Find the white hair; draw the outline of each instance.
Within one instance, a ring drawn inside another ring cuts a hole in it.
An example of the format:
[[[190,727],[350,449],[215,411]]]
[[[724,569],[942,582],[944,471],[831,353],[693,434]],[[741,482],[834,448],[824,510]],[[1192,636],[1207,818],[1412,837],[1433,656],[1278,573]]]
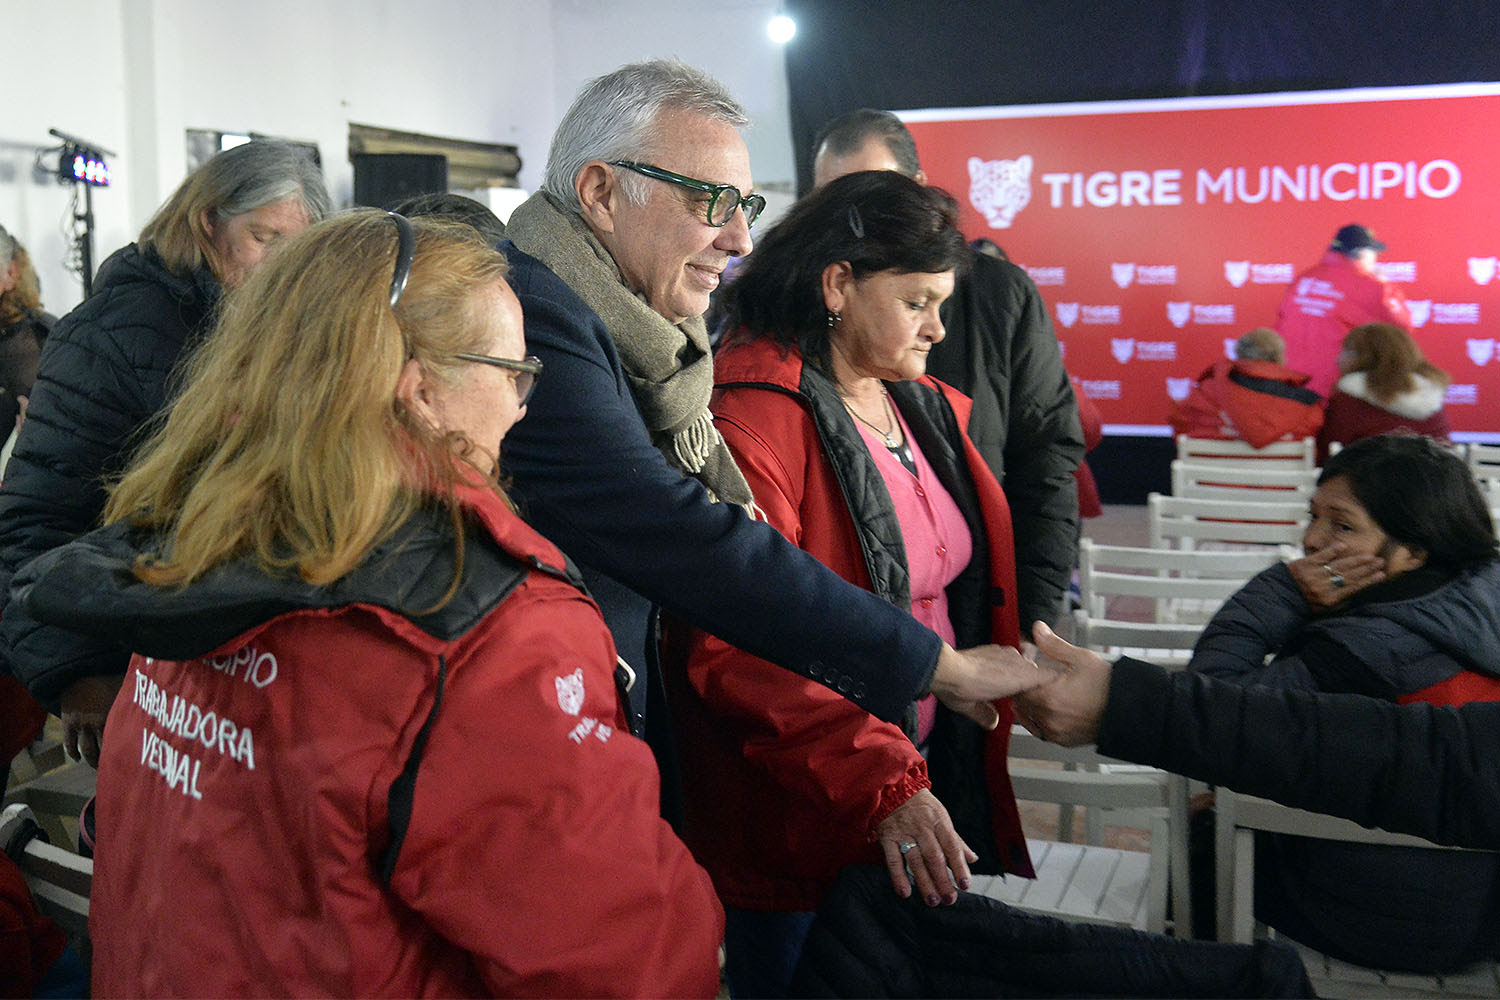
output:
[[[723,85],[705,73],[676,60],[658,60],[627,65],[589,82],[566,112],[553,135],[541,188],[576,213],[582,212],[575,185],[578,174],[589,161],[637,160],[648,157],[665,137],[658,134],[657,119],[664,110],[685,110],[743,129],[750,122],[744,110]],[[621,175],[621,188],[626,197],[637,203],[645,201],[647,179],[625,170]]]

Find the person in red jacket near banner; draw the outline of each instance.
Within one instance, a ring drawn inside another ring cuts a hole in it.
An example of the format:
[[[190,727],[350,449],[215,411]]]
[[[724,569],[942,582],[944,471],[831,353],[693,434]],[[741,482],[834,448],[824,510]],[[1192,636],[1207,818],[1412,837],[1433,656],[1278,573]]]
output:
[[[1323,422],[1322,398],[1306,387],[1310,376],[1283,366],[1285,343],[1275,331],[1261,326],[1242,335],[1236,343],[1235,360],[1221,359],[1203,371],[1186,399],[1174,406],[1169,418],[1175,433],[1209,439],[1242,439],[1258,449],[1285,437],[1300,438],[1315,435]]]
[[[1426,360],[1418,344],[1403,330],[1391,324],[1371,323],[1350,330],[1338,360],[1341,376],[1328,403],[1324,424],[1317,437],[1317,460],[1321,466],[1335,443],[1346,445],[1366,438],[1394,432],[1415,433],[1448,443],[1451,427],[1443,405],[1450,376]]]
[[[1353,327],[1369,322],[1387,322],[1411,330],[1411,320],[1404,294],[1395,286],[1380,279],[1375,272],[1376,255],[1387,248],[1368,227],[1351,223],[1339,229],[1320,263],[1300,274],[1285,295],[1277,313],[1276,330],[1286,341],[1286,365],[1311,376],[1308,388],[1322,396],[1328,396],[1338,375],[1337,360],[1344,335]]]

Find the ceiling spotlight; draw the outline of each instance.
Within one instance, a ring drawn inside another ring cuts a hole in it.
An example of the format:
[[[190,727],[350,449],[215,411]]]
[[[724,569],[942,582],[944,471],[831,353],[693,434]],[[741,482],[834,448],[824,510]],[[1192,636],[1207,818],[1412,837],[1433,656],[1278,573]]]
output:
[[[771,18],[767,25],[767,33],[771,41],[777,44],[786,44],[794,37],[797,29],[796,22],[789,16],[783,13],[778,13]]]

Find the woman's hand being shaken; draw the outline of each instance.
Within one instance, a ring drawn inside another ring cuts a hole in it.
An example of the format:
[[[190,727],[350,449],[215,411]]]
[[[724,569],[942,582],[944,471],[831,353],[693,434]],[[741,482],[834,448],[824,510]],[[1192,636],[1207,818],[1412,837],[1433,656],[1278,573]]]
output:
[[[1343,544],[1336,542],[1320,549],[1308,551],[1303,558],[1291,561],[1287,564],[1293,578],[1307,603],[1316,610],[1329,610],[1339,605],[1361,590],[1386,579],[1385,559],[1373,554],[1346,554]]]
[[[957,833],[946,809],[930,790],[922,789],[892,812],[876,829],[895,893],[904,899],[911,895],[911,883],[915,882],[917,892],[928,906],[955,903],[960,889],[967,889],[970,884],[969,864],[979,859]]]

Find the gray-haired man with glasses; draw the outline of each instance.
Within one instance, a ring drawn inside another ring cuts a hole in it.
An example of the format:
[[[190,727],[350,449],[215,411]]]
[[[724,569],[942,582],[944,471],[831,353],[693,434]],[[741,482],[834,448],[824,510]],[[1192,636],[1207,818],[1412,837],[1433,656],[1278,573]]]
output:
[[[750,227],[766,204],[753,188],[746,146],[738,131],[748,123],[742,108],[714,79],[676,61],[629,65],[590,83],[566,113],[552,141],[542,190],[517,209],[507,224],[513,284],[524,308],[527,345],[547,368],[524,421],[508,434],[503,461],[525,516],[579,562],[624,657],[640,675],[629,693],[634,713],[647,716],[669,792],[675,778],[658,701],[658,607],[760,656],[828,685],[885,720],[899,720],[911,699],[931,689],[960,710],[994,725],[990,702],[1037,683],[1037,671],[1015,651],[988,646],[957,653],[901,609],[847,583],[753,517],[754,499],[707,412],[712,386],[712,358],[702,316],[728,262],[751,251]]]

